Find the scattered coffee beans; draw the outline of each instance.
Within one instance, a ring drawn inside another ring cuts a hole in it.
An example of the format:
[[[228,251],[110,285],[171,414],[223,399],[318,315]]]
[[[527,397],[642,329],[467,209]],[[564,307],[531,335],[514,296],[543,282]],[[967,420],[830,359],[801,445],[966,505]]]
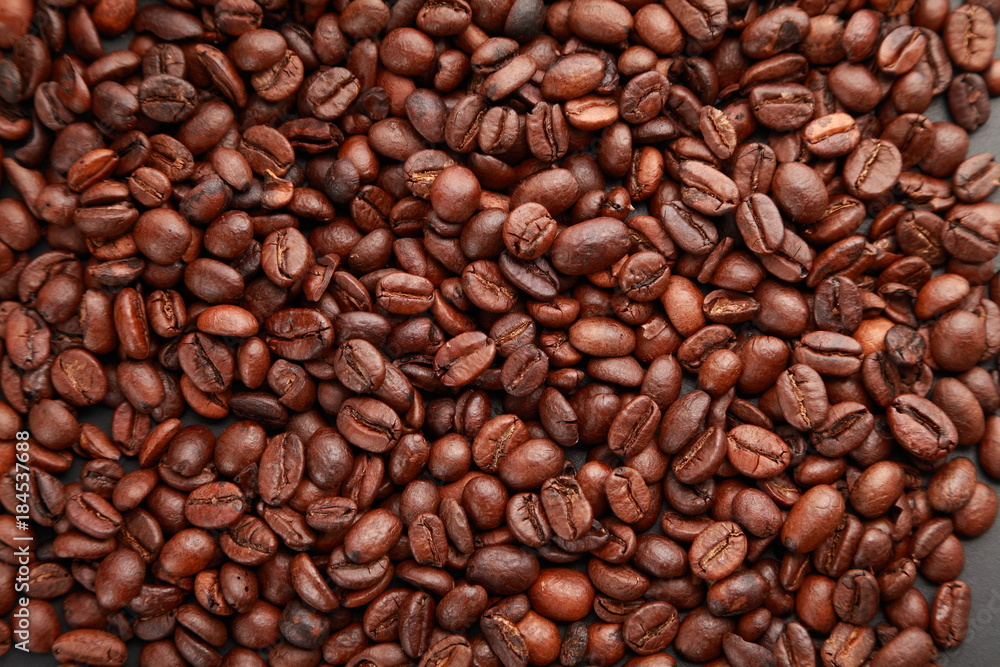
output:
[[[755,0],[207,0],[0,0],[0,22],[0,248],[0,656],[18,646],[75,665],[526,667],[530,665],[668,667],[682,661],[739,666],[924,666],[964,640],[976,611],[975,582],[962,581],[963,539],[985,533],[998,513],[997,493],[976,471],[1000,478],[1000,304],[1000,206],[987,200],[1000,182],[1000,164],[974,145],[1000,87],[995,0],[840,1],[776,6]],[[938,96],[950,119],[925,116]]]

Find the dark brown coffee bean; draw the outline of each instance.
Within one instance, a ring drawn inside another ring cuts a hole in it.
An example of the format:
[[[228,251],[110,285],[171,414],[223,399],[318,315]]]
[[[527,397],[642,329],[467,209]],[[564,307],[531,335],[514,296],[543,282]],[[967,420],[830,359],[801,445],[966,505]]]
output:
[[[709,580],[718,580],[730,574],[739,566],[746,554],[747,545],[746,538],[739,526],[732,522],[716,522],[700,533],[692,543],[689,553],[689,561],[693,573],[701,578]]]
[[[391,450],[396,444],[402,434],[402,425],[398,416],[388,405],[376,399],[360,397],[345,400],[337,417],[337,427],[340,432],[350,443],[367,451],[379,453]]]
[[[590,529],[594,517],[592,508],[573,477],[558,477],[547,480],[542,486],[540,494],[540,501],[554,533],[566,540],[578,540]]]
[[[976,478],[975,467],[971,460],[963,457],[959,457],[949,461],[932,476],[927,486],[927,499],[930,506],[941,512],[951,513],[964,507],[971,499],[975,491]]]
[[[683,186],[681,193],[682,202],[706,216],[720,216],[733,211],[738,204],[739,194],[735,183],[727,176],[717,169],[703,162],[696,160],[686,160],[681,163],[678,174]]]
[[[549,366],[549,359],[543,352],[533,345],[528,345],[519,349],[509,356],[501,371],[501,380],[507,393],[513,396],[521,397],[530,395],[544,383]]]
[[[630,649],[641,655],[651,655],[662,650],[671,643],[676,635],[679,625],[677,610],[667,602],[659,602],[655,601],[646,603],[628,616],[622,627],[622,637]]]
[[[386,375],[384,359],[379,351],[368,341],[360,339],[351,339],[339,347],[334,357],[334,366],[337,377],[344,386],[360,393],[372,393],[381,387]]]
[[[797,162],[789,162],[779,165],[775,172],[772,183],[771,194],[778,205],[794,220],[801,223],[813,223],[821,220],[829,205],[829,199],[822,185],[822,180],[814,169]]]
[[[931,608],[931,634],[936,644],[943,648],[950,648],[959,644],[965,639],[968,629],[971,600],[971,591],[969,585],[962,581],[954,581],[941,585],[938,589]]]
[[[652,441],[656,425],[660,419],[660,410],[648,396],[638,396],[623,406],[621,411],[611,423],[608,433],[608,445],[611,450],[624,456],[633,456],[647,447]]]
[[[678,452],[671,465],[671,469],[675,477],[680,481],[686,484],[698,484],[711,478],[718,470],[726,455],[726,433],[722,428],[712,426],[697,435],[685,446]]]
[[[143,113],[152,119],[164,122],[174,123],[183,121],[194,112],[196,92],[194,87],[188,82],[177,77],[164,74],[150,77],[143,80],[137,95],[139,99]]]
[[[652,508],[652,499],[642,476],[637,469],[626,467],[621,467],[615,469],[609,477],[606,486],[606,492],[608,499],[608,503],[615,515],[625,523],[634,524],[645,518]]]
[[[817,485],[808,490],[794,503],[781,532],[781,538],[784,545],[794,553],[808,553],[816,549],[826,536],[833,532],[843,517],[845,504],[842,496],[830,485]]]
[[[736,220],[748,248],[755,253],[768,254],[779,248],[784,235],[784,228],[778,208],[767,195],[758,193],[750,196],[742,202],[736,212]]]
[[[528,664],[529,649],[524,636],[516,624],[508,618],[498,614],[486,614],[479,623],[483,634],[496,656],[505,665],[522,667]]]
[[[368,563],[376,561],[385,556],[398,539],[401,534],[403,526],[400,518],[385,509],[375,509],[359,517],[347,532],[344,538],[344,548],[347,559],[356,563]]]
[[[885,667],[901,661],[916,664],[930,664],[936,652],[931,638],[926,631],[915,627],[903,629],[878,652],[872,662],[875,667]]]
[[[481,585],[494,595],[513,595],[527,590],[538,577],[539,568],[537,559],[529,552],[513,545],[497,545],[480,547],[470,557],[465,570],[470,582]]]
[[[504,224],[504,242],[507,248],[516,258],[527,260],[535,259],[545,253],[551,246],[556,237],[557,229],[556,223],[544,208],[534,203],[528,203],[518,207],[511,212]]]
[[[837,614],[843,621],[857,625],[865,624],[873,618],[878,608],[879,594],[878,584],[875,578],[871,573],[861,570],[848,570],[838,581],[833,593],[832,603]]]
[[[718,240],[718,231],[713,223],[700,214],[676,203],[668,203],[663,206],[661,213],[663,224],[672,239],[684,250],[696,255],[704,255],[710,252]]]
[[[125,644],[121,639],[103,630],[86,628],[71,630],[58,636],[52,645],[52,652],[61,662],[78,661],[115,667],[125,664],[128,656]]]
[[[559,271],[568,275],[582,275],[599,271],[612,265],[624,256],[628,249],[628,234],[625,225],[614,218],[597,218],[571,226],[556,236],[551,252],[553,266]]]
[[[461,334],[445,343],[434,356],[434,367],[444,385],[459,387],[470,383],[493,362],[496,352],[496,344],[482,332],[470,332]]]
[[[258,484],[262,499],[272,505],[278,505],[290,498],[303,474],[305,453],[303,441],[295,433],[285,433],[270,439],[261,456],[258,472]]]
[[[996,41],[995,25],[988,11],[977,5],[964,5],[949,15],[944,26],[943,37],[944,43],[953,61],[966,71],[981,71],[989,64]]]
[[[796,364],[780,375],[776,385],[779,404],[786,421],[793,426],[801,430],[811,430],[825,421],[829,410],[829,402],[823,381],[815,370],[804,364]]]
[[[185,517],[195,526],[212,529],[225,528],[235,523],[242,515],[246,507],[245,500],[238,486],[229,482],[213,482],[195,489],[188,497],[185,507]]]
[[[725,22],[723,18],[727,11],[721,9],[721,4],[715,4],[711,2],[689,2],[685,0],[672,0],[667,6],[671,14],[677,18],[677,22],[683,27],[684,32],[700,43],[711,43],[719,36],[724,29]]]
[[[321,120],[332,121],[342,116],[357,97],[361,86],[357,79],[345,68],[335,67],[311,77],[305,88],[305,102],[313,114]]]
[[[863,346],[859,342],[848,336],[831,332],[812,332],[802,337],[799,345],[793,353],[794,360],[807,365],[821,374],[826,376],[845,377],[852,375],[861,369]]]
[[[888,421],[893,434],[904,448],[918,458],[934,461],[945,456],[957,445],[958,436],[953,421],[936,406],[928,400],[913,394],[903,394],[895,399],[887,410]]]
[[[731,429],[728,434],[728,459],[733,466],[743,474],[753,478],[763,478],[772,477],[783,472],[790,462],[791,454],[785,442],[775,435],[760,427],[749,424],[744,424]]]
[[[845,182],[850,193],[860,199],[867,200],[877,197],[891,188],[901,171],[901,157],[898,150],[893,144],[878,140],[864,139],[849,156],[845,162],[844,169]]]
[[[812,93],[803,85],[791,83],[766,83],[753,87],[750,92],[750,104],[755,118],[762,124],[774,130],[789,131],[800,128],[812,119],[814,100]]]

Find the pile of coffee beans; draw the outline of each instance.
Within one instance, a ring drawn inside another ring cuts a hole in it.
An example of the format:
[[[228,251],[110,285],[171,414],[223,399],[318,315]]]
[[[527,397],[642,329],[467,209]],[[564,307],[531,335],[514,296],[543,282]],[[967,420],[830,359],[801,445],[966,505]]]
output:
[[[997,492],[977,475],[1000,476],[1000,387],[994,361],[1000,351],[1000,205],[986,200],[1000,183],[1000,163],[971,149],[1000,89],[1000,60],[993,60],[1000,0],[951,6],[942,0],[410,0],[35,0],[0,0],[0,145],[6,198],[0,199],[0,652],[31,650],[73,665],[440,667],[598,666],[669,667],[681,660],[723,667],[922,667],[965,639],[975,607],[961,540],[984,534],[997,516]]]

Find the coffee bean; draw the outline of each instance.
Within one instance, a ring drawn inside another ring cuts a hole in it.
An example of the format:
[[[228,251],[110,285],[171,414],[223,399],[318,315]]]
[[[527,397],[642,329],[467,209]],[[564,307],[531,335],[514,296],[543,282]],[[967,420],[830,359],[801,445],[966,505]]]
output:
[[[696,160],[686,160],[681,163],[679,170],[679,177],[683,185],[681,197],[685,204],[707,216],[720,216],[733,211],[738,203],[739,194],[735,182],[716,168]]]
[[[826,420],[829,409],[829,402],[824,384],[818,373],[806,364],[796,364],[780,375],[776,385],[777,397],[782,414],[788,423],[801,430],[809,430]]]
[[[333,120],[343,115],[360,91],[360,83],[348,70],[338,67],[334,67],[311,78],[305,89],[306,93],[306,103],[317,118],[328,121]]]
[[[857,660],[864,661],[870,656],[875,646],[876,639],[874,630],[868,627],[852,625],[847,623],[838,623],[822,646],[822,659],[827,660]]]
[[[780,438],[760,427],[749,424],[743,424],[729,431],[727,439],[729,461],[737,470],[751,478],[761,478],[772,477],[784,471],[790,461],[791,455],[787,445]]]
[[[337,418],[337,427],[341,434],[352,444],[365,450],[378,453],[390,450],[400,438],[402,427],[398,415],[386,404],[376,399],[368,398],[350,398],[344,401]]]
[[[845,161],[844,170],[845,182],[850,193],[860,199],[867,200],[873,199],[884,193],[895,181],[899,176],[902,162],[898,149],[891,143],[870,139],[863,139]]]
[[[830,485],[817,485],[808,490],[794,503],[781,531],[781,538],[786,547],[794,553],[808,553],[814,550],[828,535],[834,531],[844,515],[845,502],[839,493]]]
[[[244,512],[246,504],[241,492],[235,484],[228,482],[212,482],[198,488],[189,495],[185,507],[185,516],[194,525],[204,528],[225,528],[236,522]]]
[[[357,563],[370,563],[383,557],[395,543],[402,531],[402,522],[397,516],[386,510],[375,509],[359,517],[348,531],[344,538],[345,556],[351,561]]]
[[[703,579],[718,580],[733,572],[742,561],[746,554],[747,546],[746,538],[739,526],[732,522],[717,522],[704,529],[694,540],[689,551],[689,561],[693,573]]]
[[[500,595],[513,595],[527,590],[538,577],[539,567],[536,557],[529,552],[513,545],[497,545],[480,547],[470,556],[467,566],[467,574],[470,582],[481,585],[489,592]]]
[[[662,650],[671,643],[676,634],[679,624],[677,610],[667,602],[648,602],[628,616],[622,628],[622,636],[628,647],[640,655],[650,655]]]
[[[573,477],[558,477],[547,480],[542,486],[540,497],[541,504],[554,534],[566,540],[572,541],[581,538],[590,528],[594,518],[592,508]]]
[[[346,387],[362,393],[370,393],[380,388],[385,379],[385,363],[379,351],[370,342],[360,339],[352,339],[339,347],[334,360],[334,364],[338,379]]]
[[[177,77],[164,74],[144,79],[137,96],[140,102],[143,113],[154,120],[173,123],[185,120],[194,112],[196,92],[194,87],[189,82]]]
[[[716,473],[726,456],[726,434],[724,430],[714,426],[707,429],[690,440],[688,444],[682,448],[672,462],[671,469],[678,480],[686,484],[696,484],[708,480]]]
[[[933,601],[931,612],[931,633],[935,643],[942,648],[951,648],[961,643],[965,638],[968,628],[971,599],[971,592],[968,584],[962,581],[954,581],[941,585],[938,589]]]
[[[596,218],[569,227],[557,235],[551,249],[552,263],[557,270],[568,275],[580,275],[597,272],[612,265],[624,256],[628,248],[628,235],[626,227],[618,220],[611,218]]]
[[[304,468],[304,445],[299,437],[293,433],[285,433],[270,439],[261,456],[258,472],[258,484],[262,499],[272,505],[279,505],[290,497],[302,476]]]
[[[124,642],[117,637],[105,631],[97,629],[75,629],[60,635],[52,645],[52,652],[61,661],[81,661],[113,667],[126,664],[127,652]]]
[[[951,419],[930,401],[914,394],[903,394],[895,399],[887,411],[888,422],[893,434],[904,448],[917,457],[933,461],[947,455],[957,444],[957,432]]]
[[[755,87],[750,91],[750,102],[755,118],[768,128],[785,131],[795,130],[803,126],[812,118],[814,101],[811,92],[803,85],[792,83],[766,83]]]
[[[848,570],[838,581],[833,594],[832,602],[837,615],[846,622],[861,625],[871,620],[876,612],[878,607],[879,595],[878,584],[875,578],[871,573],[861,570]]]
[[[516,258],[527,260],[535,259],[545,253],[551,246],[556,237],[557,231],[557,225],[544,208],[537,204],[529,203],[518,207],[511,212],[504,224],[504,242],[507,248]]]
[[[662,207],[662,222],[673,241],[686,251],[696,255],[703,255],[709,253],[719,238],[716,227],[707,218],[676,203],[668,203]]]
[[[748,248],[754,252],[768,254],[779,248],[784,235],[784,228],[782,224],[780,213],[774,203],[768,196],[758,193],[752,195],[741,203],[736,213],[736,220]]]
[[[964,5],[949,15],[944,27],[943,39],[949,54],[958,66],[968,71],[980,71],[988,65],[996,42],[995,24],[986,10],[976,5]],[[963,41],[961,34],[969,35]]]
[[[435,371],[440,374],[443,385],[461,387],[471,382],[492,363],[496,352],[496,344],[481,332],[467,332],[459,335],[445,343],[436,354],[434,358]]]
[[[871,663],[877,667],[881,667],[892,664],[897,661],[907,661],[916,664],[930,664],[936,652],[931,638],[926,631],[915,627],[911,627],[902,630],[878,652]]]

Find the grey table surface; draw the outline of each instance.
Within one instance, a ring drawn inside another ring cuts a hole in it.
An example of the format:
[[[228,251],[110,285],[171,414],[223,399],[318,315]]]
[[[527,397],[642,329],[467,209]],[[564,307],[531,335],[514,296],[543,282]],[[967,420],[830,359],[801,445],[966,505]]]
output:
[[[937,665],[955,667],[1000,667],[1000,525],[995,527],[979,538],[962,540],[967,562],[961,577],[971,585],[973,602],[967,638],[961,646],[941,653],[937,660]],[[1000,157],[1000,97],[992,100],[992,121],[971,135],[969,155],[987,151]],[[59,664],[50,654],[32,654],[13,650],[0,659],[0,665],[38,667]],[[80,418],[106,429],[110,428],[111,410],[104,408],[90,408],[81,413]],[[933,121],[950,120],[946,107],[939,97],[925,114]],[[185,423],[200,423],[209,426],[217,435],[229,421],[210,423],[188,409],[184,417]],[[129,667],[137,665],[142,642],[134,640],[129,644]],[[920,578],[918,586],[931,602],[935,586]],[[979,477],[1000,494],[1000,482],[989,478],[979,469]],[[978,458],[975,448],[961,448],[952,455]],[[111,41],[111,48],[127,48],[127,36]],[[586,452],[576,451],[569,457],[581,461]],[[1000,203],[1000,190],[989,198]],[[157,4],[152,0],[140,0],[140,5]],[[6,186],[2,196],[11,196],[11,190]],[[692,665],[686,661],[678,660],[679,665]],[[952,0],[953,7],[961,4]],[[689,379],[685,391],[691,387]],[[71,474],[76,473],[80,462]]]

